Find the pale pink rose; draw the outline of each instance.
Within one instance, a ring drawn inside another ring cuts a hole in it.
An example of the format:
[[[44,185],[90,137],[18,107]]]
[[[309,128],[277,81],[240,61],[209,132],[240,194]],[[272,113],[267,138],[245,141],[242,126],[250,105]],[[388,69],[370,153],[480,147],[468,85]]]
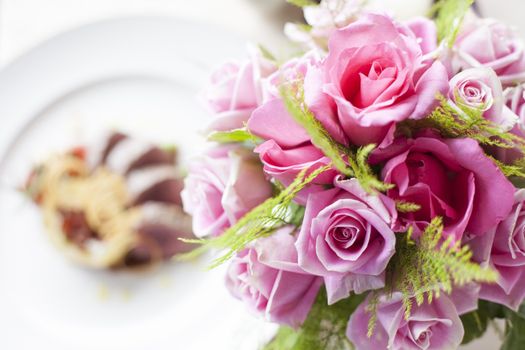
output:
[[[395,250],[395,236],[391,227],[396,218],[395,203],[382,194],[372,195],[363,190],[356,179],[344,180],[337,178],[333,189],[309,195],[302,227],[296,243],[299,265],[304,270],[313,274],[324,277],[330,305],[349,296],[350,292],[362,293],[368,290],[384,287],[384,271]]]
[[[504,85],[512,84],[516,82],[525,80],[525,65],[524,44],[522,40],[515,31],[504,24],[493,19],[482,19],[477,18],[466,22],[457,39],[455,46],[457,53],[457,60],[456,64],[457,68],[462,69],[474,67],[484,67],[493,69],[502,81]]]
[[[477,142],[471,139],[442,139],[430,134],[411,139],[399,139],[390,147],[374,154],[370,159],[373,164],[385,162],[381,177],[384,181],[396,185],[386,193],[390,198],[418,204],[422,209],[409,213],[399,213],[401,227],[413,226],[416,235],[420,234],[435,216],[441,216],[444,221],[444,235],[453,237],[457,240],[461,240],[465,231],[475,235],[482,235],[503,220],[509,214],[513,201],[514,187],[491,159],[487,157]]]
[[[267,320],[297,328],[304,322],[315,300],[322,283],[322,279],[304,272],[297,265],[297,254],[294,248],[294,238],[292,234],[296,227],[287,226],[280,229],[271,236],[257,241],[256,246],[245,249],[233,259],[227,271],[226,286],[235,297],[243,301],[251,311],[258,315],[263,315]]]
[[[436,104],[436,97],[439,92],[445,94],[448,90],[448,74],[443,64],[438,61],[431,62],[423,55],[422,46],[415,34],[406,26],[396,22],[386,15],[376,14],[367,14],[348,26],[334,32],[330,39],[328,55],[320,67],[310,69],[307,73],[305,81],[305,96],[306,102],[316,117],[337,141],[344,144],[352,143],[356,145],[389,143],[392,139],[396,123],[410,118],[417,119],[424,117]],[[429,40],[426,35],[419,38]]]
[[[505,104],[501,82],[493,70],[489,68],[471,68],[463,71],[454,76],[450,82],[449,99],[459,112],[461,112],[461,106],[483,111],[484,118],[492,122],[503,131],[508,131],[513,128],[516,123],[518,118]]]
[[[283,80],[287,82],[297,79],[301,79],[308,70],[315,62],[313,54],[309,53],[300,59],[290,61],[283,66],[282,70],[270,77],[267,82],[267,92],[268,100],[260,107],[254,111],[247,125],[249,130],[255,135],[267,141],[258,146],[255,150],[259,155],[265,171],[270,177],[274,178],[286,186],[292,183],[302,170],[308,169],[308,174],[322,166],[330,164],[330,159],[320,150],[312,144],[311,139],[306,130],[299,125],[287,111],[282,100],[279,96],[279,86]],[[313,192],[324,190],[326,185],[331,185],[336,174],[336,170],[328,170],[316,178],[312,183],[299,193],[296,199],[300,204],[304,204],[309,194]]]
[[[437,30],[435,22],[427,18],[423,17],[418,17],[406,22],[406,24],[416,37],[418,42],[420,45],[423,54],[428,54],[435,51],[438,47]]]
[[[310,49],[319,49],[326,50],[329,38],[336,29],[343,27],[355,21],[362,10],[366,0],[322,0],[319,5],[307,6],[303,8],[305,20],[310,27],[306,30],[303,25],[292,23],[287,23],[284,30],[285,34],[293,41],[302,44]]]
[[[199,237],[212,236],[218,236],[235,223],[252,209],[261,203],[272,195],[272,185],[267,181],[260,163],[250,151],[230,146],[221,146],[211,150],[203,157],[194,161],[190,166],[190,171],[185,180],[185,187],[181,194],[185,211],[193,217],[193,228],[195,235]]]
[[[267,77],[263,82],[263,101],[267,102],[277,98],[281,99],[281,93],[280,89],[284,84],[284,86],[296,83],[300,83],[305,77],[307,72],[311,67],[319,65],[321,61],[319,53],[314,50],[312,50],[299,57],[295,57],[287,61],[279,67],[279,69]]]
[[[357,350],[381,349],[398,350],[434,350],[457,349],[461,344],[464,333],[463,326],[453,301],[443,294],[431,303],[425,303],[418,307],[414,300],[410,316],[407,320],[404,316],[405,312],[400,293],[394,293],[391,298],[383,295],[380,299],[377,314],[377,323],[371,339],[367,335],[368,323],[371,315],[366,309],[368,302],[363,302],[351,316],[347,329],[347,335]]]
[[[483,284],[480,291],[480,298],[508,306],[510,308],[517,310],[525,298],[525,189],[516,190],[514,197],[514,205],[509,216],[496,227],[492,229],[485,235],[481,237],[477,237],[468,243],[470,245],[475,254],[475,258],[478,262],[487,263],[499,273],[499,278],[496,284]]]
[[[511,130],[511,133],[525,140],[525,86],[522,84],[514,87],[506,88],[503,94],[506,106],[515,114],[517,115],[517,122]],[[497,159],[505,163],[510,164],[523,157],[522,151],[517,148],[511,149],[496,148],[494,152]]]
[[[214,115],[212,121],[209,126],[209,130],[220,131],[226,131],[238,128],[242,128],[249,118],[252,112],[262,103],[263,97],[263,80],[277,69],[274,64],[263,57],[260,52],[256,50],[252,50],[250,59],[240,63],[229,62],[223,65],[212,74],[210,81],[210,85],[204,93],[204,97],[210,109]]]

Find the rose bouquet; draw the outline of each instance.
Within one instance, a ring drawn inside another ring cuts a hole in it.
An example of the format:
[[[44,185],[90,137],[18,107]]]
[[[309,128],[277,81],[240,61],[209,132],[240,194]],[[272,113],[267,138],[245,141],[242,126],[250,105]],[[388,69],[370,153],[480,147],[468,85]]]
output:
[[[266,349],[454,349],[482,335],[495,318],[505,319],[504,349],[525,349],[525,313],[520,307],[525,297],[525,188],[525,64],[524,43],[503,23],[478,17],[470,11],[471,0],[441,0],[427,17],[401,22],[384,13],[368,12],[363,1],[324,0],[319,4],[296,0],[304,9],[308,25],[287,24],[286,32],[302,49],[300,55],[279,62],[265,49],[253,49],[245,62],[225,64],[213,74],[205,96],[214,118],[209,128],[210,150],[193,162],[182,194],[185,210],[192,215],[194,232],[201,239],[190,241],[201,245],[191,255],[212,247],[223,253],[211,265],[229,264],[225,286],[253,312],[282,326]]]

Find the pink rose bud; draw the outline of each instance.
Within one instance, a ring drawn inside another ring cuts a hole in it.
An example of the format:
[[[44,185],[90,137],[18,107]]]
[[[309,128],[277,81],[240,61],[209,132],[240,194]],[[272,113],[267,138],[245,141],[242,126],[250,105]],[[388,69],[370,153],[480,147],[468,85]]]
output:
[[[494,71],[488,68],[470,68],[459,73],[450,80],[449,100],[455,104],[459,112],[461,107],[465,107],[482,111],[484,118],[492,122],[503,131],[508,131],[513,128],[517,121],[518,117],[504,104],[503,93],[501,83]]]

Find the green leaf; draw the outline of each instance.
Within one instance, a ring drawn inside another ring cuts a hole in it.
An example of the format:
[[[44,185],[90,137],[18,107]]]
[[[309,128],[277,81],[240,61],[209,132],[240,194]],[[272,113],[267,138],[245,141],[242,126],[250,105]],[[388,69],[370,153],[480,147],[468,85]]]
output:
[[[436,17],[435,21],[437,28],[439,40],[446,43],[449,47],[453,46],[462,24],[464,18],[474,1],[475,0],[439,0],[431,11],[431,15]]]
[[[267,48],[264,46],[260,44],[259,43],[258,47],[260,51],[264,58],[271,61],[276,62],[278,61],[274,54]]]
[[[208,137],[208,141],[222,143],[240,143],[251,142],[255,144],[260,142],[261,140],[251,133],[245,128],[236,129],[229,131],[224,131],[212,132]]]
[[[520,350],[525,349],[525,320],[523,312],[516,312],[509,309],[505,309],[506,320],[505,337],[501,350]],[[523,307],[519,309],[523,311]]]
[[[463,324],[464,330],[465,332],[462,344],[466,344],[472,341],[481,337],[486,332],[489,320],[488,314],[486,309],[479,305],[478,310],[465,314],[460,317]]]
[[[353,347],[346,335],[346,328],[351,315],[359,305],[363,302],[365,295],[352,295],[351,297],[329,306],[327,303],[326,291],[323,289],[319,294],[316,301],[311,310],[306,321],[300,329],[296,331],[286,328],[281,328],[277,335],[263,350],[310,350],[314,349],[333,350],[341,350],[352,349]]]
[[[298,7],[315,6],[316,6],[319,4],[312,0],[286,0],[286,2],[287,2]]]

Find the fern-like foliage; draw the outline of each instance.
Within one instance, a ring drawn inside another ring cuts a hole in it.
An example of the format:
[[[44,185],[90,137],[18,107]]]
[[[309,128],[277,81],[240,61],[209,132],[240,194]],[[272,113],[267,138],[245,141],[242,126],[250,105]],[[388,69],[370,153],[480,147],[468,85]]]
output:
[[[368,157],[376,146],[372,144],[354,150],[339,143],[333,138],[308,108],[304,102],[304,92],[302,83],[295,81],[281,86],[281,94],[287,110],[297,123],[303,127],[311,137],[312,143],[322,151],[333,163],[335,168],[344,175],[357,178],[364,190],[370,193],[377,191],[384,192],[394,186],[380,181],[368,163]]]
[[[282,98],[287,110],[297,123],[303,127],[307,131],[311,138],[312,143],[322,150],[325,155],[331,159],[335,167],[342,173],[348,176],[353,176],[353,171],[346,163],[343,157],[345,151],[344,147],[334,140],[304,103],[304,91],[301,84],[296,82],[286,85],[282,85],[280,90]]]
[[[287,2],[298,7],[315,6],[316,6],[319,4],[313,0],[286,0],[286,2]]]
[[[222,264],[230,259],[237,253],[242,250],[250,243],[260,238],[271,235],[276,229],[285,225],[296,223],[302,220],[303,209],[292,202],[297,194],[322,173],[330,169],[333,165],[329,165],[315,169],[308,174],[308,169],[303,170],[294,181],[292,184],[273,197],[268,199],[243,217],[234,225],[228,229],[220,236],[208,239],[186,240],[182,241],[189,243],[200,244],[201,246],[189,253],[176,257],[180,260],[190,260],[198,256],[210,248],[226,250],[224,254],[213,261],[210,268],[214,268]]]
[[[402,292],[406,319],[410,316],[414,299],[418,306],[423,304],[426,299],[429,304],[442,293],[451,294],[453,287],[460,287],[472,282],[489,283],[495,282],[498,276],[495,271],[471,261],[472,253],[468,246],[461,247],[459,241],[455,242],[453,236],[443,241],[443,225],[441,217],[435,217],[419,238],[413,240],[411,228],[406,234],[397,236],[396,253],[388,266],[387,273],[386,287],[380,291],[374,292],[368,307],[372,315],[369,326],[369,336],[372,335],[376,320],[374,316],[378,298],[381,293],[391,294],[396,291]]]
[[[314,349],[333,350],[347,350],[352,349],[352,345],[349,341],[346,335],[346,329],[348,322],[350,316],[364,299],[364,295],[354,295],[347,299],[330,306],[327,303],[326,290],[322,290],[319,294],[303,326],[298,331],[285,327],[281,327],[275,338],[263,350],[310,350]]]
[[[248,130],[245,128],[239,128],[241,129],[236,129],[228,131],[220,131],[212,132],[208,137],[208,141],[220,143],[248,143],[254,145],[261,143],[261,139],[254,135]]]
[[[401,200],[397,200],[399,201],[396,201],[396,208],[398,212],[403,213],[407,213],[416,212],[420,210],[421,206],[418,204]]]
[[[473,0],[439,0],[431,11],[431,15],[435,17],[435,21],[438,33],[438,39],[451,48],[454,44],[464,18],[467,12],[475,1]]]
[[[438,132],[445,138],[470,138],[478,141],[481,145],[505,149],[517,149],[525,153],[525,139],[511,133],[503,131],[496,125],[483,117],[483,111],[476,109],[469,108],[465,105],[453,106],[443,95],[437,97],[440,104],[426,118],[418,120],[408,120],[399,124],[397,132],[409,137],[422,130],[432,129]],[[525,177],[525,159],[520,159],[513,164],[504,164],[492,158],[506,176]]]

